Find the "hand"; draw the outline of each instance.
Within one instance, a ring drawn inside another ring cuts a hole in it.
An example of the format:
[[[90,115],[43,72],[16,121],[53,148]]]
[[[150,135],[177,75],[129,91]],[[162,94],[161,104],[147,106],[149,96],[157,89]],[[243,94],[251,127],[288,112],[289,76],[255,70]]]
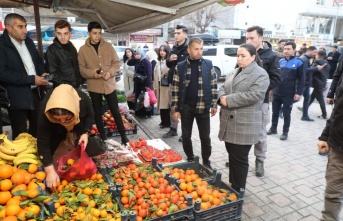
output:
[[[97,73],[98,70],[101,70],[99,69],[94,69],[93,72],[93,78],[101,78],[103,74],[103,72],[100,72],[100,74]]]
[[[326,66],[321,65],[323,66],[318,65],[317,67],[319,72],[321,70]]]
[[[40,76],[43,77],[48,76],[50,74],[48,73],[44,73]]]
[[[109,72],[105,72],[102,74],[102,78],[107,81],[110,77],[111,76]]]
[[[301,98],[301,95],[295,94],[294,96],[294,100],[297,101]]]
[[[173,115],[173,119],[177,122],[179,122],[180,116],[180,112],[175,112]]]
[[[332,60],[332,57],[327,57],[327,60]]]
[[[44,168],[46,175],[47,173],[46,179],[46,183],[48,188],[50,188],[54,190],[57,186],[57,183],[60,182],[60,179],[58,175],[55,170],[53,165],[51,165]]]
[[[35,85],[48,85],[49,84],[47,80],[44,80],[44,77],[43,77],[36,75],[35,76]]]
[[[327,142],[325,141],[318,141],[317,145],[318,147],[318,151],[321,152],[325,152],[329,151],[329,147]]]
[[[215,108],[211,108],[211,117],[215,116],[215,115],[217,111],[217,109]]]
[[[176,54],[172,54],[169,59],[169,61],[172,61],[177,60],[178,56]]]
[[[326,98],[326,103],[329,104],[334,104],[335,100],[334,98]]]
[[[80,143],[83,142],[85,147],[86,147],[88,143],[88,139],[89,137],[88,133],[83,134],[81,135],[79,140],[78,143],[78,144],[82,144]]]
[[[223,107],[227,107],[228,106],[226,98],[226,96],[221,96],[220,99],[220,103]]]

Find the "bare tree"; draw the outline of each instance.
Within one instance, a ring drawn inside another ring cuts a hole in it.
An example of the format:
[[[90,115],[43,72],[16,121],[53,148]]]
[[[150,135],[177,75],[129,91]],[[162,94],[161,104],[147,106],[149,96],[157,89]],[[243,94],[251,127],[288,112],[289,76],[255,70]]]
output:
[[[200,33],[205,33],[210,24],[213,23],[223,15],[226,10],[226,7],[222,7],[222,6],[216,3],[214,4],[198,10],[186,16],[186,19],[190,20],[195,26],[196,27],[196,31]]]

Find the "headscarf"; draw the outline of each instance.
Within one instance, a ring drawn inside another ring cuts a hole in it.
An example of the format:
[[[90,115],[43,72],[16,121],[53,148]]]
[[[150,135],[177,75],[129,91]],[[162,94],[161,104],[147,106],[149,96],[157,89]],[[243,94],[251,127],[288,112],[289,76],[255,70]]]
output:
[[[54,89],[46,105],[45,112],[46,115],[50,122],[54,123],[58,123],[64,126],[69,133],[74,127],[74,126],[80,122],[79,115],[80,109],[80,105],[79,103],[81,99],[78,94],[76,90],[70,85],[66,84],[62,84],[60,85]],[[67,110],[73,113],[74,116],[69,120],[63,123],[55,119],[49,112],[49,110],[54,108],[62,108]]]
[[[144,50],[143,50],[139,48],[138,47],[135,51],[135,53],[139,53],[141,56],[140,60],[141,62],[144,58],[145,59],[146,56]]]

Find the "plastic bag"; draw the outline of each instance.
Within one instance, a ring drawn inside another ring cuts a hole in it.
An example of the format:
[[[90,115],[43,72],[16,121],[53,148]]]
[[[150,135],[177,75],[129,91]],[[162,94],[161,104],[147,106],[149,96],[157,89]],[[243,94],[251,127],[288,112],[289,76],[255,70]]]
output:
[[[85,152],[86,147],[82,144],[67,154],[59,158],[57,162],[57,172],[60,177],[61,178],[66,180],[69,182],[75,180],[87,179],[97,172],[97,168],[96,165],[92,159],[92,158],[87,155],[86,150]],[[66,169],[64,168],[67,163],[68,159],[72,159],[76,162],[72,165]]]
[[[148,108],[149,106],[150,108],[150,100],[148,92],[145,92],[144,95],[144,107]]]
[[[151,106],[152,105],[153,105],[157,103],[157,99],[155,94],[154,91],[149,88],[147,90],[149,97]]]

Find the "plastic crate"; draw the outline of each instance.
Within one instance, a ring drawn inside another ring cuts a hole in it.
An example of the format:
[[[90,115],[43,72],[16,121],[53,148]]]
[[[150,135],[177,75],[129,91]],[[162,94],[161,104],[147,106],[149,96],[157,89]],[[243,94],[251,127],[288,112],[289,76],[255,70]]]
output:
[[[200,157],[196,156],[194,162],[184,162],[178,163],[171,165],[163,166],[163,164],[156,164],[156,161],[152,160],[152,166],[157,169],[161,172],[165,167],[177,168],[187,170],[187,169],[191,169],[195,170],[196,174],[197,174],[205,181],[210,182],[214,180],[217,174],[217,170],[215,169],[211,170],[205,167],[201,164],[199,162],[199,158]]]
[[[117,131],[108,130],[107,126],[106,128],[105,126],[107,137],[111,137],[120,136],[120,135],[119,131],[115,130]],[[137,134],[137,125],[132,122],[134,126],[134,128],[130,130],[125,130],[125,134],[128,135]]]
[[[244,200],[243,201],[244,190],[242,189],[240,193],[238,193],[224,182],[221,179],[221,173],[219,172],[216,176],[215,180],[211,183],[208,184],[213,185],[220,188],[220,189],[224,189],[228,190],[233,193],[234,193],[238,196],[237,200],[233,202],[229,202],[206,210],[200,210],[200,202],[196,202],[194,206],[193,212],[193,216],[195,221],[224,221],[222,220],[229,221],[240,220],[241,218],[243,204]]]

